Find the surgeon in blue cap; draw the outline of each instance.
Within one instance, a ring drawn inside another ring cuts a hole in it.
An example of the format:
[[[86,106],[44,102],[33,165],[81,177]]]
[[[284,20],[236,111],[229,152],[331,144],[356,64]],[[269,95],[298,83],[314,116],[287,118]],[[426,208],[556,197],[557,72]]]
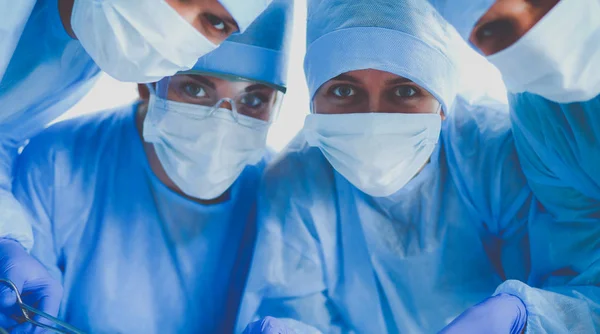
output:
[[[584,284],[600,285],[600,254],[594,241],[600,239],[600,174],[597,169],[600,153],[600,130],[596,125],[600,120],[600,19],[600,2],[581,0],[548,1],[529,4],[532,8],[528,11],[507,7],[499,0],[482,17],[471,35],[471,40],[502,73],[509,92],[513,130],[523,168],[531,187],[541,204],[538,215],[549,214],[555,222],[551,224],[538,224],[532,228],[532,233],[539,233],[541,242],[535,249],[545,258],[540,279],[548,285],[559,272],[562,281],[575,285]],[[538,12],[524,27],[515,23],[528,12],[536,13],[536,7]],[[520,34],[508,39],[502,36],[514,31]]]
[[[536,286],[553,287],[561,286],[572,287],[589,286],[587,294],[594,294],[598,300],[600,280],[600,254],[596,240],[600,240],[600,174],[597,167],[600,163],[600,81],[600,2],[581,0],[552,0],[533,2],[518,5],[520,1],[486,1],[485,12],[471,33],[465,30],[473,45],[479,48],[501,72],[508,89],[513,131],[522,166],[530,186],[540,203],[532,214],[530,227],[532,259],[532,271],[535,275]],[[549,298],[548,303],[560,303],[579,312],[599,327],[598,311],[591,311],[583,305],[575,307],[575,300]],[[465,6],[475,6],[478,1],[470,1],[461,6],[460,1],[454,1],[454,6],[446,9],[464,7],[466,13],[474,13]],[[559,321],[551,332],[574,332],[573,328],[561,326]],[[583,332],[593,332],[594,325],[581,326]],[[525,300],[534,298],[523,290],[521,298]]]
[[[30,138],[40,132],[46,125],[65,112],[91,89],[101,70],[122,81],[139,82],[151,82],[191,68],[201,56],[213,50],[231,34],[244,31],[248,26],[266,7],[271,0],[101,0],[9,0],[0,2],[0,272],[0,278],[13,281],[20,292],[35,300],[53,300],[48,304],[54,304],[60,300],[60,292],[42,267],[27,254],[33,243],[31,227],[27,222],[26,215],[11,193],[16,158],[20,147]],[[16,303],[15,294],[6,286],[0,286],[0,314]],[[49,312],[50,308],[42,307]]]
[[[457,72],[451,31],[431,7],[420,0],[360,0],[309,0],[305,70],[312,101],[312,113],[307,117],[302,134],[266,172],[259,194],[259,220],[257,245],[237,329],[248,322],[268,316],[279,318],[284,323],[292,318],[325,333],[437,333],[523,333],[592,332],[596,326],[594,312],[599,300],[594,286],[558,286],[543,290],[535,286],[537,276],[530,271],[547,260],[543,257],[530,258],[530,246],[546,242],[542,239],[529,240],[527,230],[533,199],[520,168],[511,132],[507,104],[484,101],[480,104],[467,103],[456,91]]]
[[[266,148],[267,133],[278,112],[286,87],[287,59],[292,26],[293,1],[276,0],[245,33],[231,37],[218,49],[199,59],[193,69],[162,79],[152,87],[149,100],[57,124],[32,139],[19,158],[14,190],[16,198],[31,213],[35,242],[31,253],[65,287],[59,317],[89,333],[225,333],[232,332],[254,242],[254,218],[257,184],[269,155]],[[51,306],[58,312],[59,302]]]

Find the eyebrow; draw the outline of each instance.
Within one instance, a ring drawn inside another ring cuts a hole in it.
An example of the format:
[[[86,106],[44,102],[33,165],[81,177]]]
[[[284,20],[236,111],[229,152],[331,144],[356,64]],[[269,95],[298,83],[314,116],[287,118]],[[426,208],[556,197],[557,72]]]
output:
[[[361,83],[360,80],[357,79],[352,76],[345,74],[341,74],[330,80],[345,81],[347,81],[355,83]]]
[[[262,84],[254,84],[250,86],[249,86],[244,89],[245,92],[249,92],[262,89],[267,89],[274,90],[274,89],[266,85]]]
[[[401,77],[399,78],[392,79],[385,81],[386,85],[394,85],[404,83],[415,83],[411,80],[406,78]]]
[[[216,90],[216,85],[211,81],[205,77],[200,75],[189,75],[190,78],[203,84],[214,90]]]
[[[360,84],[360,80],[357,79],[352,76],[345,74],[341,74],[330,80],[332,80],[347,81]],[[386,85],[393,85],[403,83],[413,83],[413,81],[409,79],[403,77],[399,77],[399,78],[390,79],[385,82]]]

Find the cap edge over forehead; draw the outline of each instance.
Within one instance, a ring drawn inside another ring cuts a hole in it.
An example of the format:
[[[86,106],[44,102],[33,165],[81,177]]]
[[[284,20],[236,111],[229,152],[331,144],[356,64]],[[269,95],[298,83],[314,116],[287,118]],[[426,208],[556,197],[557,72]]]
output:
[[[179,73],[182,74],[187,74],[187,72],[199,72],[222,74],[230,75],[271,84],[281,88],[285,90],[287,86],[288,60],[288,55],[286,51],[274,50],[251,45],[234,42],[226,41],[216,50],[200,59],[196,65],[189,71]],[[243,57],[245,61],[235,61],[238,57]]]
[[[321,36],[308,46],[304,64],[304,68],[311,99],[323,84],[341,74],[352,71],[366,69],[374,69],[389,72],[409,79],[427,90],[439,100],[444,111],[448,112],[455,99],[457,72],[453,62],[443,53],[413,36],[397,30],[375,27],[353,27],[334,31]]]

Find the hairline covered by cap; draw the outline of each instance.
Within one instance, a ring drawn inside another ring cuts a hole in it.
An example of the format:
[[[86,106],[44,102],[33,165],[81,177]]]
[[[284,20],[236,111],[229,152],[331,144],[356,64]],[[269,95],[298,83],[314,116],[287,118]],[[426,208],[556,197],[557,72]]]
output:
[[[452,48],[450,28],[430,4],[422,0],[354,0],[351,4],[343,0],[309,0],[309,18],[307,28],[307,50],[304,61],[304,67],[311,100],[323,84],[341,74],[358,70],[372,69],[388,72],[411,80],[428,91],[437,98],[445,112],[449,113],[457,93],[458,83],[458,73]],[[331,18],[329,14],[335,14],[336,18]]]

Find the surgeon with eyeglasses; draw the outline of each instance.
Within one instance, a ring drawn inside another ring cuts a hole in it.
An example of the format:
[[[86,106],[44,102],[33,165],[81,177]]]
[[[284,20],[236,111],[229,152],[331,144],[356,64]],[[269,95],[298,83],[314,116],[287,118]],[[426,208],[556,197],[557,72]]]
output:
[[[293,1],[277,0],[242,34],[230,37],[216,50],[199,59],[194,67],[140,88],[143,99],[135,104],[58,123],[32,139],[18,159],[14,187],[15,196],[30,214],[35,242],[31,253],[64,287],[62,302],[41,304],[34,299],[24,301],[53,313],[60,309],[59,318],[88,333],[224,333],[232,331],[254,244],[256,189],[269,154],[265,143],[269,127],[277,117],[286,87],[288,52],[292,27]]]
[[[600,240],[600,129],[600,23],[600,2],[584,0],[546,0],[536,1],[514,0],[430,0],[470,43],[501,71],[508,90],[513,133],[524,173],[539,203],[532,215],[529,229],[532,236],[532,256],[539,259],[532,263],[532,278],[538,286],[564,290],[567,296],[544,296],[548,304],[561,305],[552,319],[571,319],[576,312],[582,319],[566,323],[556,320],[555,326],[547,327],[548,332],[574,332],[576,328],[584,332],[592,332],[600,326],[598,314],[600,293],[600,254],[597,240]],[[524,301],[530,299],[525,288],[519,292]],[[577,298],[579,292],[592,298]]]
[[[11,191],[15,168],[15,160],[22,145],[74,105],[91,89],[102,71],[121,81],[144,83],[156,81],[179,71],[190,69],[200,57],[213,50],[230,35],[245,31],[251,23],[266,7],[271,0],[42,0],[0,0],[0,272],[0,279],[8,279],[15,283],[20,293],[27,295],[41,303],[46,312],[53,308],[44,306],[57,304],[61,297],[59,286],[37,262],[29,256],[33,241],[32,232],[24,210],[14,198]],[[0,315],[11,314],[10,308],[15,306],[16,296],[8,286],[0,285]],[[0,326],[6,323],[0,316]]]

